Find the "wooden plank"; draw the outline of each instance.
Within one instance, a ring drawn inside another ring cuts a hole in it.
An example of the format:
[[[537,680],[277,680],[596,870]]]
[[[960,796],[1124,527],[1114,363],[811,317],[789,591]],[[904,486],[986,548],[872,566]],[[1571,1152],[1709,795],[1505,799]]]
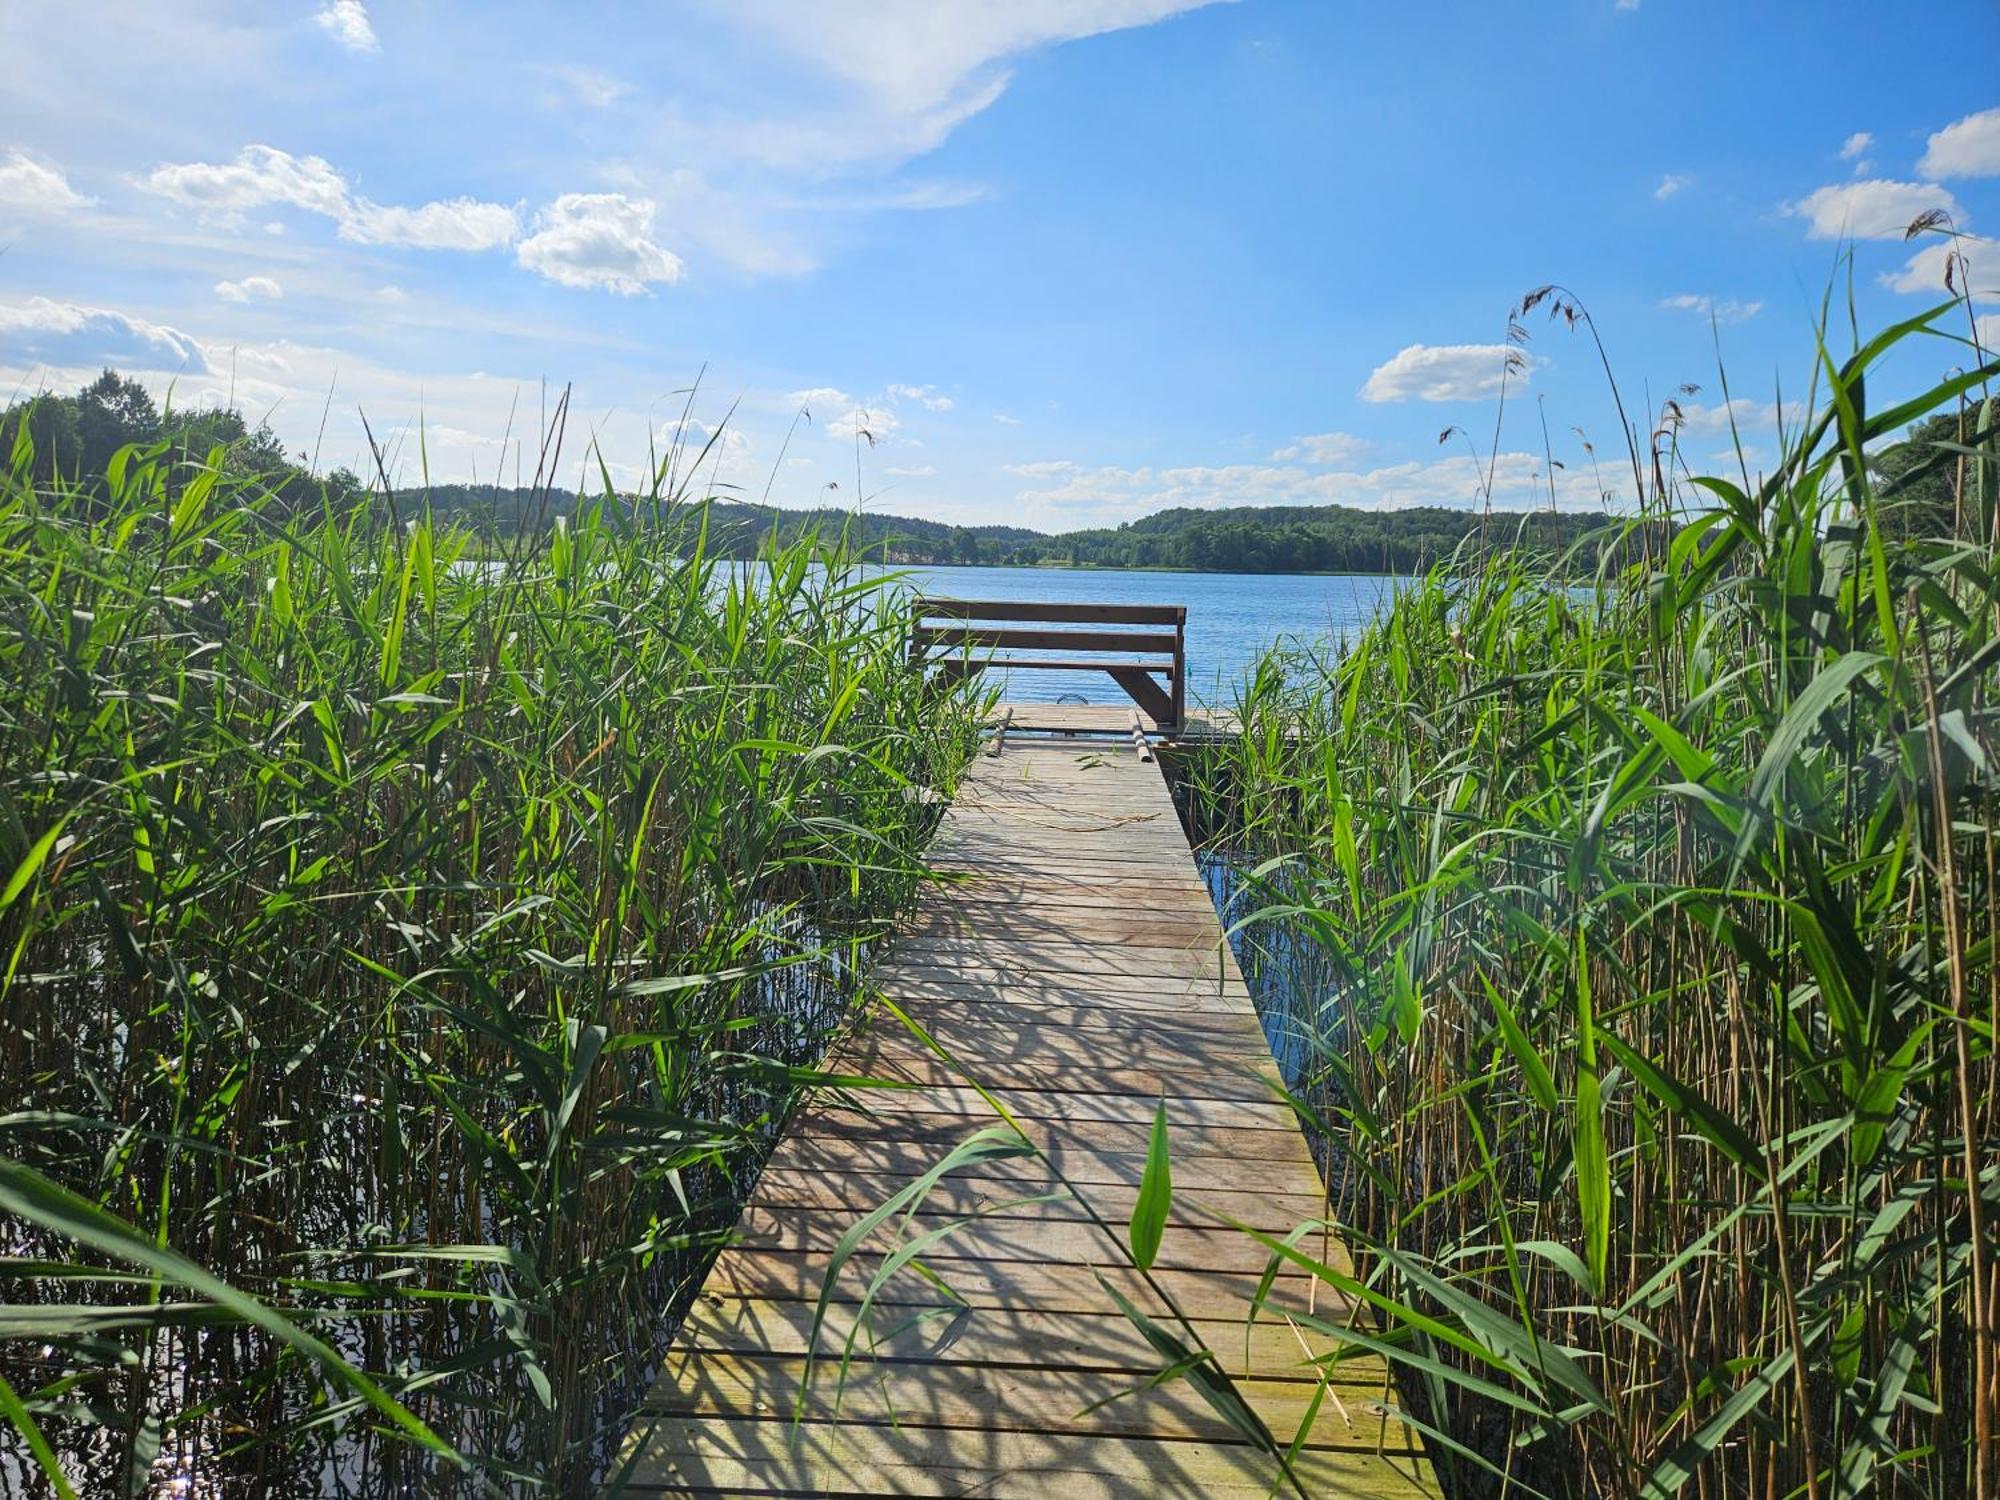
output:
[[[1218,1189],[1200,1194],[1178,1193],[1171,1202],[1170,1223],[1208,1226],[1229,1218],[1281,1236],[1301,1224],[1319,1220],[1325,1211],[1322,1197],[1272,1190],[1255,1192]],[[769,1168],[759,1177],[754,1202],[772,1207],[839,1208],[860,1214],[879,1205],[906,1183],[906,1179],[857,1171],[836,1175]],[[924,1201],[927,1208],[942,1213],[984,1212],[1009,1216],[1088,1218],[1084,1206],[1073,1198],[1060,1196],[1025,1207],[1023,1198],[1055,1186],[1052,1182],[1027,1186],[966,1174],[953,1174],[940,1181]],[[1128,1222],[1136,1202],[1137,1184],[1101,1185],[1090,1193],[1089,1202],[1098,1214],[1116,1225]]]
[[[1006,620],[1123,624],[1184,624],[1186,607],[1136,604],[1065,602],[979,601],[926,596],[912,602],[911,617],[920,621],[935,616],[954,619]]]
[[[900,996],[906,984],[911,995],[956,1001],[1041,1005],[1060,1001],[1116,1007],[1130,1012],[1203,1010],[1253,1017],[1255,1008],[1243,979],[1232,974],[1158,975],[1057,971],[1033,972],[1021,967],[992,967],[940,962],[934,956],[884,961],[881,973],[885,987],[893,978]]]
[[[948,661],[938,664],[961,671],[1002,670],[1074,671],[1079,672],[1104,671],[1118,678],[1121,673],[1160,673],[1171,675],[1174,669],[1171,663],[1141,658],[1121,659],[1033,658],[987,658],[975,657],[968,661]]]
[[[685,1350],[802,1357],[814,1351],[851,1349],[856,1358],[931,1363],[1027,1363],[1045,1367],[1147,1374],[1158,1368],[1158,1355],[1134,1324],[1120,1314],[1057,1314],[1034,1308],[861,1308],[845,1303],[826,1308],[818,1340],[814,1339],[815,1306],[801,1301],[699,1299],[689,1314],[678,1343]],[[1246,1327],[1243,1321],[1193,1320],[1194,1336],[1233,1374],[1313,1382],[1326,1379],[1342,1387],[1386,1389],[1386,1366],[1376,1357],[1339,1357],[1340,1341],[1273,1316]]]
[[[1160,1439],[1012,1432],[982,1433],[975,1444],[953,1429],[809,1423],[662,1416],[644,1421],[622,1495],[703,1494],[830,1496],[976,1496],[983,1500],[1129,1500],[1137,1494],[1160,1500],[1266,1500],[1275,1493],[1290,1493],[1272,1462],[1242,1443],[1192,1443]],[[1303,1493],[1354,1500],[1434,1500],[1439,1492],[1426,1464],[1401,1454],[1386,1456],[1339,1450],[1302,1452],[1292,1471]]]
[[[1098,1266],[1014,1260],[940,1260],[931,1267],[949,1289],[948,1293],[906,1266],[869,1294],[869,1287],[881,1264],[881,1256],[858,1251],[829,1282],[825,1258],[819,1254],[731,1248],[720,1253],[704,1289],[719,1295],[800,1301],[816,1305],[824,1295],[829,1302],[905,1306],[1033,1307],[1066,1315],[1101,1314],[1116,1307],[1104,1289],[1107,1282],[1147,1315],[1164,1319],[1171,1315],[1153,1288],[1162,1290],[1187,1317],[1241,1321],[1263,1282],[1258,1272],[1167,1267],[1150,1272],[1150,1281],[1108,1262]],[[1264,1299],[1273,1311],[1298,1311],[1340,1322],[1353,1311],[1325,1286],[1300,1272],[1277,1275]]]
[[[1171,1130],[1197,1126],[1258,1128],[1297,1133],[1297,1119],[1289,1108],[1272,1100],[1268,1092],[1250,1099],[1177,1093],[1169,1100],[1152,1094],[1016,1090],[998,1095],[1020,1119],[1150,1125],[1158,1108],[1165,1108]],[[820,1099],[815,1114],[833,1117],[849,1113],[879,1115],[889,1129],[901,1129],[903,1118],[916,1113],[989,1121],[997,1117],[981,1093],[970,1087],[944,1084],[920,1090],[857,1090],[842,1099],[830,1091]]]
[[[937,1427],[987,1432],[1019,1431],[1237,1441],[1234,1431],[1187,1381],[1140,1388],[1116,1372],[931,1363],[913,1368],[875,1361],[851,1369],[843,1386],[836,1370],[822,1369],[819,1379],[804,1384],[805,1360],[783,1356],[757,1357],[718,1352],[673,1358],[646,1401],[648,1411],[770,1421],[781,1426],[792,1421],[795,1404],[803,1420],[849,1424]],[[1368,1452],[1408,1450],[1411,1435],[1373,1400],[1359,1399],[1313,1425],[1304,1447]],[[1298,1430],[1315,1401],[1311,1384],[1252,1377],[1243,1382],[1244,1391],[1274,1428],[1288,1435]]]
[[[1275,1071],[1253,1058],[1228,1057],[1215,1065],[1191,1062],[1182,1066],[1080,1067],[1073,1062],[1077,1038],[1061,1034],[1053,1041],[1038,1028],[1021,1035],[1027,1046],[1003,1062],[985,1054],[976,1060],[978,1083],[997,1091],[1013,1105],[1015,1094],[1130,1095],[1150,1102],[1165,1094],[1180,1098],[1263,1100],[1272,1099],[1278,1080]],[[845,1053],[836,1063],[840,1072],[933,1088],[963,1083],[966,1074],[904,1034],[900,1041],[883,1040]]]
[[[1180,643],[1172,632],[1053,630],[1012,627],[953,626],[916,626],[911,633],[913,648],[958,649],[966,648],[1093,651],[1172,654]]]
[[[1029,1262],[1042,1265],[1111,1266],[1121,1262],[1123,1223],[1108,1230],[1089,1220],[1064,1217],[1038,1218],[1024,1212],[983,1214],[969,1219],[947,1213],[923,1214],[882,1226],[863,1243],[868,1251],[887,1253],[914,1235],[954,1227],[926,1247],[923,1259],[949,1283],[953,1273],[947,1265],[957,1262]],[[842,1210],[806,1211],[753,1204],[738,1223],[735,1243],[741,1248],[828,1257],[854,1223],[854,1215]],[[1271,1256],[1261,1243],[1229,1227],[1178,1225],[1164,1232],[1157,1265],[1165,1270],[1261,1273]],[[1107,1310],[1107,1300],[1099,1298],[1098,1309]]]
[[[1169,1325],[1184,1316],[1284,1441],[1304,1423],[1297,1476],[1311,1491],[1401,1497],[1433,1494],[1431,1473],[1389,1406],[1389,1372],[1377,1357],[1286,1324],[1285,1310],[1341,1324],[1367,1315],[1289,1262],[1277,1267],[1258,1318],[1245,1329],[1271,1255],[1238,1226],[1300,1237],[1302,1251],[1350,1275],[1308,1142],[1282,1095],[1261,1021],[1198,875],[1157,766],[1022,738],[1010,728],[1004,756],[976,760],[932,847],[935,863],[958,874],[929,886],[871,978],[937,1045],[883,1012],[864,1023],[829,1064],[834,1071],[895,1080],[908,1089],[819,1089],[776,1145],[625,1446],[632,1493],[1096,1495],[1264,1495],[1278,1477],[1186,1380],[1149,1381],[1163,1360],[1105,1290]],[[929,1174],[954,1143],[1001,1123],[983,1089],[996,1093],[1037,1153],[977,1162],[929,1184],[921,1201],[848,1247],[857,1219]],[[1174,1198],[1156,1262],[1145,1276],[1132,1268],[1124,1241],[1161,1104],[1174,1150]],[[921,1236],[923,1273],[887,1258]],[[834,1371],[853,1336],[846,1386],[806,1370]]]
[[[1128,912],[1079,913],[1072,922],[1062,907],[1039,908],[1033,915],[1017,911],[985,914],[954,907],[922,911],[901,930],[905,939],[961,939],[988,935],[1016,941],[1040,937],[1082,939],[1101,947],[1173,947],[1214,951],[1220,940],[1211,917],[1205,922],[1196,914],[1149,920]]]
[[[936,1139],[926,1141],[875,1139],[862,1134],[788,1134],[772,1152],[773,1166],[823,1172],[871,1172],[917,1177],[929,1171],[944,1153]],[[1295,1160],[1274,1161],[1254,1160],[1176,1146],[1173,1169],[1175,1191],[1198,1195],[1210,1189],[1266,1188],[1298,1192],[1303,1172],[1311,1169]],[[1087,1189],[1106,1184],[1138,1184],[1147,1160],[1143,1151],[1119,1151],[1103,1146],[1058,1139],[1043,1145],[1048,1160],[1071,1181]],[[987,1175],[1028,1180],[1024,1174],[990,1168]],[[953,1141],[971,1133],[969,1125],[959,1134],[946,1136]]]
[[[932,1149],[941,1157],[980,1128],[999,1123],[996,1117],[977,1118],[954,1113],[908,1112],[889,1120],[828,1111],[810,1111],[797,1123],[798,1138],[864,1144],[891,1139],[900,1144]],[[1173,1131],[1175,1157],[1237,1159],[1257,1156],[1269,1161],[1298,1162],[1310,1170],[1312,1163],[1303,1136],[1294,1130],[1275,1130],[1196,1124]],[[1149,1124],[1091,1121],[1067,1122],[1026,1119],[1022,1127],[1038,1149],[1072,1158],[1098,1153],[1144,1155],[1150,1138]]]
[[[936,967],[976,965],[979,972],[1056,974],[1085,979],[1100,975],[1136,978],[1196,979],[1232,968],[1225,951],[1212,944],[1171,947],[1116,946],[1025,940],[911,937],[897,940],[889,953],[904,966],[919,961]]]

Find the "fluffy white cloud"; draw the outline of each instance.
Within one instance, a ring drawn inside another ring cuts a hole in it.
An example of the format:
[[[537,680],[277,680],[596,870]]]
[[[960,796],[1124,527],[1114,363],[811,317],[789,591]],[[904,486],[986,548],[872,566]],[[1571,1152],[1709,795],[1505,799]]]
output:
[[[1938,209],[1958,216],[1961,208],[1949,192],[1935,185],[1872,179],[1821,187],[1796,204],[1790,205],[1788,211],[1808,220],[1808,236],[1815,239],[1902,239],[1909,225],[1922,214]]]
[[[1670,172],[1663,175],[1654,192],[1655,199],[1664,200],[1669,199],[1691,185],[1694,180],[1691,174]]]
[[[283,204],[337,220],[345,217],[349,207],[347,182],[325,159],[314,156],[299,157],[265,145],[249,145],[230,163],[191,162],[158,166],[143,179],[142,185],[157,195],[210,216],[232,220],[248,209]]]
[[[682,276],[682,260],[651,240],[655,208],[651,200],[614,193],[591,194],[565,193],[537,215],[534,233],[520,243],[516,256],[519,264],[561,285],[582,289],[604,289],[623,296],[643,295],[652,283],[673,283]]]
[[[461,198],[409,207],[380,205],[354,194],[344,175],[320,156],[300,156],[258,143],[244,148],[231,163],[194,162],[162,165],[144,177],[142,185],[155,194],[224,222],[237,222],[246,211],[279,204],[334,220],[341,237],[357,243],[470,251],[493,249],[512,242],[519,230],[515,211],[510,206]]]
[[[1718,300],[1706,295],[1683,293],[1663,299],[1660,304],[1663,309],[1692,312],[1726,326],[1744,323],[1758,315],[1764,306],[1762,301],[1747,302],[1728,299]]]
[[[914,402],[933,412],[950,412],[956,404],[950,396],[937,393],[934,386],[928,385],[918,386],[891,383],[887,389],[890,397]]]
[[[1862,131],[1853,133],[1844,142],[1839,153],[1842,160],[1854,160],[1861,157],[1872,145],[1874,141],[1872,133]]]
[[[0,165],[0,212],[33,216],[51,215],[86,206],[93,201],[73,189],[62,171],[37,161],[18,150],[9,150]]]
[[[1511,359],[1517,364],[1516,377],[1525,382],[1533,362],[1506,344],[1435,346],[1415,344],[1405,348],[1373,371],[1359,393],[1362,399],[1376,404],[1417,399],[1428,401],[1477,400],[1499,394]]]
[[[260,275],[253,275],[237,280],[224,280],[217,282],[214,288],[215,293],[224,300],[241,303],[256,300],[280,300],[283,295],[282,287],[275,279]]]
[[[1926,150],[1918,165],[1919,172],[1929,178],[2000,176],[2000,107],[1970,115],[1929,136]]]
[[[846,441],[861,433],[880,444],[901,429],[901,419],[891,402],[908,400],[938,413],[954,409],[952,398],[932,394],[934,387],[891,383],[884,397],[862,400],[834,387],[819,387],[791,392],[786,401],[805,412],[829,436]],[[921,441],[906,437],[897,439],[899,447],[923,447]]]
[[[332,0],[316,13],[315,21],[343,46],[355,52],[372,53],[379,50],[379,44],[362,0]]]
[[[1298,436],[1270,456],[1274,462],[1302,462],[1314,465],[1329,466],[1352,462],[1373,448],[1369,440],[1342,432]]]
[[[843,440],[850,440],[861,434],[876,443],[882,442],[898,430],[901,424],[896,412],[880,406],[856,405],[823,424],[823,429],[829,436]]]
[[[1962,294],[1968,291],[1978,301],[2000,300],[2000,240],[1975,236],[1961,236],[1954,239],[1937,238],[1910,257],[1902,270],[1885,274],[1882,282],[1895,290],[1940,298],[1948,295],[1946,280],[1947,261],[1951,263],[1951,292]]]
[[[184,369],[193,373],[205,373],[209,366],[201,343],[179,330],[114,310],[58,301],[38,296],[18,304],[0,303],[0,341],[11,353],[59,366],[142,365],[147,368]]]

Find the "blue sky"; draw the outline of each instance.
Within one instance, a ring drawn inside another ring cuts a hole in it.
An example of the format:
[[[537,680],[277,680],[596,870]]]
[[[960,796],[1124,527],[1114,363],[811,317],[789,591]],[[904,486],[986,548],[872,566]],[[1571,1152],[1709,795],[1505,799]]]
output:
[[[1499,419],[1496,504],[1547,503],[1543,416],[1564,506],[1596,506],[1624,449],[1594,349],[1533,315],[1524,368],[1496,399],[1508,310],[1533,285],[1563,282],[1595,315],[1635,422],[1691,381],[1682,446],[1698,466],[1730,446],[1716,368],[1717,331],[1752,461],[1769,458],[1778,406],[1806,393],[1816,309],[1831,280],[1872,326],[1941,298],[1945,239],[1902,240],[1902,226],[1929,206],[1951,212],[1991,338],[1999,334],[2000,91],[1984,66],[2000,39],[1992,0],[1903,6],[1594,0],[1414,7],[1200,0],[727,0],[565,7],[455,0],[9,1],[0,14],[9,95],[0,144],[0,395],[72,388],[109,362],[188,404],[235,399],[325,465],[364,467],[363,411],[405,484],[419,479],[418,418],[433,480],[508,477],[549,387],[575,383],[566,473],[576,474],[593,433],[618,479],[636,481],[700,372],[696,440],[730,416],[703,485],[795,505],[854,502],[857,448],[870,509],[1054,529],[1125,521],[1166,505],[1474,503]],[[1966,359],[1940,340],[1892,372],[1912,385]]]

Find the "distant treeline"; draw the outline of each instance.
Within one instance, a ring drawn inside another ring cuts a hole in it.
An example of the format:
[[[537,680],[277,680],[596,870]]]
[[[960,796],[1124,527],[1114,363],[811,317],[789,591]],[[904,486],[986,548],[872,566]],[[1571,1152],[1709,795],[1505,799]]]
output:
[[[1439,507],[1378,511],[1336,506],[1166,510],[1113,529],[1092,529],[1051,535],[1013,526],[954,526],[919,518],[826,508],[801,511],[721,500],[710,501],[709,546],[721,555],[750,558],[773,537],[784,543],[811,529],[827,536],[841,531],[888,562],[919,565],[1041,566],[1269,573],[1324,572],[1413,573],[1447,557],[1469,538],[1483,534],[1492,544],[1554,554],[1590,537],[1578,554],[1579,566],[1592,566],[1613,536],[1612,518],[1600,513],[1497,512],[1488,515]],[[574,507],[577,497],[500,487],[435,485],[427,492],[431,510],[506,530],[542,524]]]
[[[1311,507],[1241,507],[1223,510],[1170,509],[1112,529],[1085,530],[1041,539],[1025,560],[1104,567],[1169,568],[1231,572],[1314,572],[1413,573],[1447,556],[1469,538],[1483,533],[1490,542],[1555,552],[1607,527],[1603,514],[1493,512],[1489,517],[1471,511],[1432,507],[1379,511],[1331,505]]]
[[[1244,573],[1345,572],[1411,574],[1449,557],[1471,537],[1549,555],[1574,550],[1576,571],[1591,569],[1620,535],[1615,516],[1594,512],[1480,512],[1440,507],[1367,510],[1334,505],[1165,510],[1119,526],[1050,535],[1014,526],[957,526],[920,518],[823,508],[796,510],[719,499],[709,502],[709,546],[718,555],[749,558],[773,538],[785,543],[812,529],[826,536],[846,530],[851,541],[892,563],[1174,569]],[[172,442],[197,460],[220,447],[231,472],[250,475],[290,502],[317,500],[323,492],[344,505],[368,487],[347,469],[310,475],[303,455],[290,455],[268,427],[250,427],[238,410],[212,408],[162,413],[140,384],[108,370],[75,396],[35,398],[0,411],[0,463],[8,460],[24,425],[34,447],[34,469],[99,487],[111,456],[125,444]],[[490,485],[434,485],[397,493],[393,500],[405,517],[418,507],[504,534],[547,527],[577,507],[576,492]],[[1894,512],[1914,524],[1951,518],[1946,469],[1961,418],[1935,417],[1874,456],[1883,477],[1900,479]],[[1659,540],[1656,534],[1625,538],[1626,556]],[[645,504],[620,496],[642,518]]]

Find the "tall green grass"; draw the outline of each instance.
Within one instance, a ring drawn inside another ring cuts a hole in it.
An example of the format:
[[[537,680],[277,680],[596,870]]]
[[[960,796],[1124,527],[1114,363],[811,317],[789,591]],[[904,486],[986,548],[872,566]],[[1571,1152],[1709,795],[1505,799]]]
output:
[[[786,545],[748,567],[714,561],[669,464],[637,502],[584,498],[565,521],[493,537],[429,521],[419,494],[317,509],[232,471],[228,454],[125,449],[98,486],[38,482],[25,437],[0,484],[0,1491],[88,1494],[575,1493],[587,1487],[659,1356],[677,1306],[848,999],[867,943],[915,892],[919,851],[977,731],[966,690],[929,690],[907,667],[893,585],[835,543]]]
[[[1367,1306],[1370,1325],[1327,1334],[1388,1352],[1452,1494],[1819,1496],[1998,1494],[2000,1187],[1999,969],[1993,947],[2000,902],[2000,418],[1985,391],[2000,368],[1945,331],[1944,308],[1820,362],[1814,404],[1762,481],[1692,476],[1680,461],[1672,411],[1634,452],[1638,515],[1676,523],[1670,542],[1579,590],[1569,569],[1496,548],[1409,585],[1343,655],[1274,654],[1242,693],[1243,735],[1192,765],[1193,795],[1235,865],[1233,915],[1285,1015],[1300,1104],[1330,1147],[1331,1216],[1357,1255],[1358,1283],[1274,1243]],[[1923,467],[1952,477],[1957,504],[1938,526],[1912,527],[1871,467],[1870,449],[1936,410],[1963,410],[1962,435]],[[1957,371],[1909,401],[1879,402],[1890,356]]]

